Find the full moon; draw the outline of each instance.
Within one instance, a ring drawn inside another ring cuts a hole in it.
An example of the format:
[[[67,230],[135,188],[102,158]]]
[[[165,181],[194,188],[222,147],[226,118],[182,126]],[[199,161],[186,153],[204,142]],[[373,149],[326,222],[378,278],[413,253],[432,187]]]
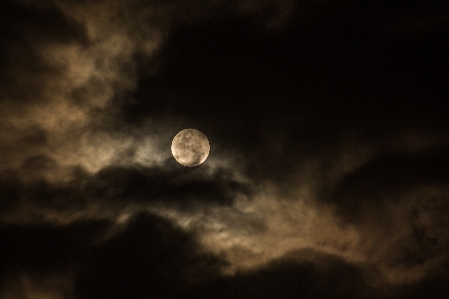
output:
[[[207,158],[209,154],[210,148],[209,142],[207,138],[201,131],[194,129],[184,129],[177,134],[174,138],[172,142],[171,149],[173,155],[177,162],[185,166],[192,167],[197,166],[203,163]]]

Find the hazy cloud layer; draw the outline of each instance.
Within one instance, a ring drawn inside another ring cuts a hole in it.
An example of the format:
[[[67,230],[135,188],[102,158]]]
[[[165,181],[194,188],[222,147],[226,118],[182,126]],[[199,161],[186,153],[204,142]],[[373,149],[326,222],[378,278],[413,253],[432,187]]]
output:
[[[196,1],[67,1],[7,0],[0,3],[0,298],[298,298],[447,298],[449,233],[448,145],[447,97],[448,7],[441,1],[423,3],[416,1],[292,1],[288,0]],[[182,167],[171,157],[170,144],[176,133],[185,128],[199,128],[209,139],[212,151],[204,164],[195,168]]]

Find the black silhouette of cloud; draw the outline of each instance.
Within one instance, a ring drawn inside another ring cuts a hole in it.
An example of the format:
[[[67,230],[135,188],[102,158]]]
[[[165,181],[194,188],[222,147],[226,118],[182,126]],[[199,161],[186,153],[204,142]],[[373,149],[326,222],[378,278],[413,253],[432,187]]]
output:
[[[250,0],[228,1],[71,1],[6,0],[0,6],[0,298],[10,298],[210,298],[447,298],[447,264],[449,248],[448,187],[447,59],[449,7],[442,1],[334,1]],[[184,128],[198,128],[207,135],[211,145],[210,157],[200,167],[188,168],[178,165],[169,152],[173,136]]]

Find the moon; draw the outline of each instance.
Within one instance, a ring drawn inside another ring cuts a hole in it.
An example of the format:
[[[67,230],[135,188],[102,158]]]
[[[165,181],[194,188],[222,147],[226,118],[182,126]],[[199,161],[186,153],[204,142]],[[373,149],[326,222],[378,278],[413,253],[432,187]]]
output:
[[[200,131],[195,129],[184,129],[177,134],[174,138],[172,142],[171,149],[173,156],[179,164],[189,167],[197,166],[203,163],[207,158],[209,154],[210,149],[210,145],[208,140],[206,136]]]

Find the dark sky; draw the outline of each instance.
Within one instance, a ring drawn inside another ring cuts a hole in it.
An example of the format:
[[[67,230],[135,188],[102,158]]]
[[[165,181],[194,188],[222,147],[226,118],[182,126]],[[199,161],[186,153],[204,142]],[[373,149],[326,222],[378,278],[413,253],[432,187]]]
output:
[[[449,4],[445,1],[385,0],[147,0],[1,0],[0,11],[0,299],[147,299],[209,298],[262,299],[321,298],[388,299],[449,298],[449,59]],[[184,167],[175,161],[169,149],[174,136],[185,128],[197,128],[208,137],[211,149],[208,159],[198,167]]]

